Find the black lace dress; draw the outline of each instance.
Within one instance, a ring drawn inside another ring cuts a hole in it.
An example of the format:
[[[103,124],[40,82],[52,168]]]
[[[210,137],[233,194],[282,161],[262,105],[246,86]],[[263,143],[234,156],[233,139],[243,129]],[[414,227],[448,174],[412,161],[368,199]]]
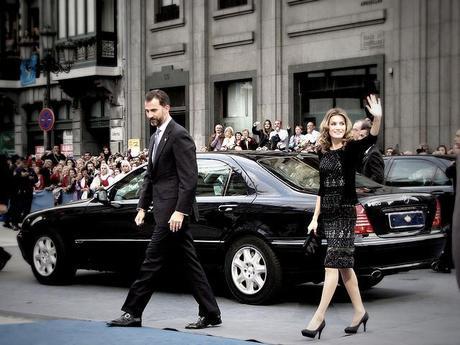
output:
[[[327,252],[325,259],[325,267],[334,268],[352,268],[354,265],[354,228],[356,221],[356,213],[354,204],[348,201],[343,198],[345,185],[344,163],[344,149],[325,151],[320,162],[320,177],[323,183],[321,201],[321,209],[323,231],[328,243]]]

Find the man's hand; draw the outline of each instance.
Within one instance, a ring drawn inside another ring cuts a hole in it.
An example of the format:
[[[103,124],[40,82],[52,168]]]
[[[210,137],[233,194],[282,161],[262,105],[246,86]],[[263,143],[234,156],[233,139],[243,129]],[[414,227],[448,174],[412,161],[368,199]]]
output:
[[[135,222],[137,226],[141,226],[144,222],[145,212],[143,209],[140,209],[137,214],[135,218]]]
[[[181,229],[184,218],[184,214],[180,212],[176,211],[175,210],[168,222],[170,226],[170,230],[173,232],[176,232]]]
[[[8,210],[7,205],[3,204],[0,203],[0,215],[5,214]]]

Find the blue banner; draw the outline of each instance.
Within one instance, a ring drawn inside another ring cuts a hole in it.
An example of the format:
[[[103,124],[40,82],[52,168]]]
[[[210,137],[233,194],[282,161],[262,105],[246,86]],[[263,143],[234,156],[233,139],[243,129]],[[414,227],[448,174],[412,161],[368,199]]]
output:
[[[20,70],[20,76],[21,86],[25,86],[32,85],[36,83],[36,73],[38,62],[38,54],[32,54],[31,58],[29,59],[25,59],[21,61]]]

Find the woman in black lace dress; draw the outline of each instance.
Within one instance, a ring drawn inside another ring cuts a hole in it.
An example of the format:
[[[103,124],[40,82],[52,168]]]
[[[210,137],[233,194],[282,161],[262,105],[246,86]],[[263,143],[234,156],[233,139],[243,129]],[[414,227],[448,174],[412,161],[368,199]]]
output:
[[[325,277],[320,304],[306,329],[302,330],[303,335],[309,337],[315,337],[318,332],[320,334],[325,325],[325,315],[338,283],[339,271],[354,308],[354,315],[350,326],[345,329],[345,333],[355,333],[362,322],[366,326],[368,316],[361,299],[356,275],[353,269],[354,261],[354,229],[356,221],[356,215],[355,206],[358,202],[355,187],[356,163],[362,161],[362,157],[366,149],[376,142],[382,116],[382,110],[379,99],[372,94],[367,99],[367,108],[374,117],[370,135],[360,141],[354,141],[351,134],[352,124],[345,111],[339,108],[330,109],[322,121],[319,141],[320,175],[320,187],[313,217],[308,227],[308,231],[316,231],[318,224],[318,218],[321,213],[326,240],[328,244],[325,262]]]

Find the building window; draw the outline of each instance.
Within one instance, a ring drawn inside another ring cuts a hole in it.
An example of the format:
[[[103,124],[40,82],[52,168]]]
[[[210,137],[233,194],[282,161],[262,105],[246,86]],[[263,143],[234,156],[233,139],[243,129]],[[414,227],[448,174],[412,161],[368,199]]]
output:
[[[85,0],[77,0],[77,35],[82,35],[86,33],[85,26],[85,12],[86,14],[85,7]]]
[[[377,79],[377,65],[369,65],[357,67],[335,69],[307,72],[294,74],[294,121],[304,125],[308,122],[312,121],[318,126],[325,114],[330,108],[339,107],[346,110],[352,121],[366,117],[365,103],[364,102],[366,96],[371,93],[379,93],[379,83]]]
[[[66,16],[67,8],[67,0],[59,0],[58,7],[58,22],[59,20],[58,29],[59,27],[58,34],[58,38],[66,38],[67,36],[67,14]]]
[[[184,0],[155,0],[157,1],[152,1],[153,9],[150,6],[150,12],[152,9],[154,14],[150,30],[153,32],[170,29],[183,26],[185,25],[184,12]]]
[[[64,103],[59,106],[58,111],[56,115],[57,120],[68,120],[69,118],[68,114],[69,112],[68,105]]]
[[[103,0],[102,3],[102,10],[101,27],[101,31],[106,32],[114,32],[115,30],[115,15],[114,17],[115,9],[115,5],[114,0]]]
[[[67,11],[68,17],[68,36],[71,37],[76,35],[76,24],[75,26],[76,13],[75,0],[68,0],[68,8],[67,6],[68,13]]]
[[[218,121],[222,122],[224,126],[229,126],[233,127],[234,131],[240,131],[246,128],[250,128],[253,121],[253,91],[252,80],[244,80],[221,82],[216,83],[216,98],[218,106],[216,109]]]
[[[218,0],[218,9],[225,9],[227,8],[240,6],[247,5],[247,0]]]
[[[96,25],[95,20],[96,16],[95,15],[96,9],[94,0],[58,0],[58,39],[65,39],[69,37],[79,36],[95,32],[95,27]],[[111,10],[110,14],[103,16],[101,24],[102,28],[107,27],[113,27],[114,0],[105,0],[103,3],[103,12],[107,8]]]
[[[180,4],[179,0],[159,0],[158,3],[157,7],[157,11],[155,15],[155,22],[162,22],[177,19],[180,17]]]
[[[18,46],[19,32],[19,23],[18,19],[19,3],[15,2],[10,3],[8,2],[2,2],[2,10],[3,12],[0,16],[2,19],[2,23],[3,29],[0,29],[1,39],[4,44],[0,44],[0,52],[2,56],[19,56]]]
[[[31,123],[37,123],[38,125],[38,121],[40,110],[36,109],[33,109],[33,110],[29,112],[28,117],[28,122]]]
[[[90,117],[93,118],[99,118],[103,117],[104,111],[104,103],[100,101],[95,101],[91,106],[90,113]]]
[[[95,15],[96,11],[95,0],[87,0],[86,13],[87,14],[86,21],[86,32],[88,33],[92,33],[96,31],[95,26]]]
[[[219,20],[231,17],[249,14],[255,11],[253,0],[213,0],[212,5],[212,15],[215,20]]]

